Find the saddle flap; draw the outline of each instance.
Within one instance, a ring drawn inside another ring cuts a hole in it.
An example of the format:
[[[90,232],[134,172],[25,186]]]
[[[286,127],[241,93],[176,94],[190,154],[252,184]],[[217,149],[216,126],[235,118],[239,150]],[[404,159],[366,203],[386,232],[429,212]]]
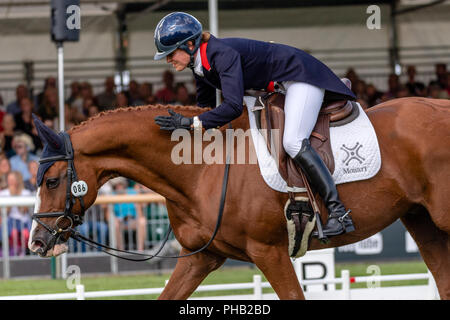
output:
[[[273,93],[266,99],[262,101],[264,108],[259,112],[255,112],[256,117],[260,116],[257,122],[265,139],[269,151],[278,163],[280,174],[289,186],[303,188],[304,186],[301,175],[294,161],[286,153],[283,146],[283,137],[285,122],[285,115],[283,110],[285,97],[283,94]],[[334,171],[334,163],[329,136],[329,121],[330,117],[329,114],[324,113],[319,115],[318,119],[311,135],[310,140],[312,146],[324,161],[332,174]]]

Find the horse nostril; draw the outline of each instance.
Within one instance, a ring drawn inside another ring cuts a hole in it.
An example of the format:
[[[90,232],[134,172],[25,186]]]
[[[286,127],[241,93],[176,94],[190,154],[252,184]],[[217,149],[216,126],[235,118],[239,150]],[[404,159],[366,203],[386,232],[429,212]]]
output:
[[[43,248],[44,247],[44,243],[40,240],[35,240],[34,242],[35,246],[39,248]]]
[[[33,241],[30,249],[34,252],[40,254],[40,255],[46,252],[46,247],[45,242],[41,239],[37,239]]]

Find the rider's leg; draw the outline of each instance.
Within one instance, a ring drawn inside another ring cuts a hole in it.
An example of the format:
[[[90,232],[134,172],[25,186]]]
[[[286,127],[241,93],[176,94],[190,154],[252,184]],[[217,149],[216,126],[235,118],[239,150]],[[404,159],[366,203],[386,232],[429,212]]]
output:
[[[306,83],[294,82],[284,83],[286,89],[285,110],[285,129],[283,139],[283,145],[286,151],[303,170],[308,180],[324,201],[329,213],[329,218],[323,229],[324,235],[331,236],[353,231],[354,229],[350,216],[347,214],[344,206],[340,200],[338,194],[334,181],[328,169],[316,152],[310,145],[309,138],[315,125],[323,100],[325,90]]]

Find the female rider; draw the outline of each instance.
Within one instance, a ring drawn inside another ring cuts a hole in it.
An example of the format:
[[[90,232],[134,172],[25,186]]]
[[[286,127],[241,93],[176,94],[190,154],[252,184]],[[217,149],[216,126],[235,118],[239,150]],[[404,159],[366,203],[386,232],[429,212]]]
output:
[[[159,116],[154,119],[164,130],[203,128],[218,128],[240,116],[242,112],[244,91],[248,89],[265,90],[276,82],[282,84],[286,91],[284,111],[285,115],[285,130],[283,136],[283,146],[285,150],[303,170],[308,180],[324,201],[329,213],[329,217],[323,229],[324,236],[332,236],[355,230],[352,220],[339,198],[333,178],[322,160],[310,145],[309,138],[316,123],[324,98],[330,100],[355,99],[355,95],[327,66],[302,50],[285,45],[239,38],[228,38],[220,39],[202,31],[202,26],[196,18],[184,12],[175,12],[163,17],[156,27],[154,37],[157,52],[154,57],[155,61],[166,58],[167,63],[171,63],[177,71],[182,71],[187,67],[191,68],[196,81],[198,105],[214,108],[194,118],[188,118],[169,110],[170,116]],[[221,89],[224,101],[216,108],[216,89]]]

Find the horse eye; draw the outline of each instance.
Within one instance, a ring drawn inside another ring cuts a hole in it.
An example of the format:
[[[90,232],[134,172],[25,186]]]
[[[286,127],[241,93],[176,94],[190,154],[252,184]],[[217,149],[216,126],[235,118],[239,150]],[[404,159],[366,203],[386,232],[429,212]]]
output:
[[[52,189],[56,188],[59,184],[59,178],[48,178],[46,181],[46,185],[48,189]]]

